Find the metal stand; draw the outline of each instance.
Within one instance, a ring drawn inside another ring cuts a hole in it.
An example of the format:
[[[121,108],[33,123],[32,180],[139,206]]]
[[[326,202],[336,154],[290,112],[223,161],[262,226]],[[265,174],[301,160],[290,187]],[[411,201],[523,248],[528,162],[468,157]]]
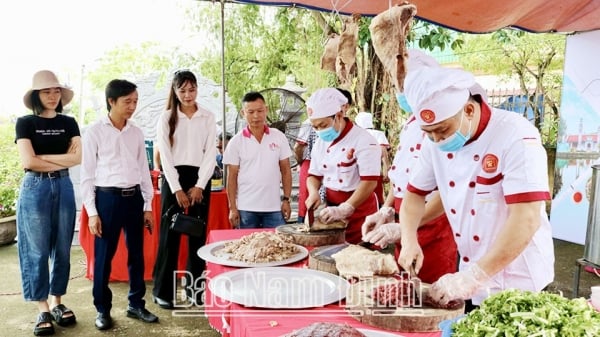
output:
[[[574,277],[573,284],[573,291],[572,298],[576,298],[579,297],[579,291],[580,275],[582,266],[589,266],[596,269],[600,269],[600,266],[597,265],[588,261],[583,258],[580,258],[576,260]]]

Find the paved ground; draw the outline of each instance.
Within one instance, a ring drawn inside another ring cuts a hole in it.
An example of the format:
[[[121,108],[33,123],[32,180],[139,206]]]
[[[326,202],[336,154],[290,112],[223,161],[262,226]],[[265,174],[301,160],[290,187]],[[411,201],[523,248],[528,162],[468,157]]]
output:
[[[95,310],[92,304],[91,281],[85,278],[85,256],[80,246],[74,245],[72,251],[72,273],[68,293],[64,298],[64,303],[73,309],[77,316],[78,322],[75,326],[66,328],[56,327],[57,336],[189,336],[215,337],[219,335],[208,324],[201,310],[197,308],[189,312],[195,317],[172,317],[169,311],[163,310],[151,301],[151,296],[147,293],[147,308],[160,317],[160,322],[156,324],[148,324],[125,317],[125,312],[128,284],[120,282],[114,282],[110,285],[114,295],[113,317],[115,321],[115,328],[105,332],[99,332],[94,327]],[[32,328],[38,311],[34,304],[24,302],[21,292],[20,275],[17,258],[16,243],[0,247],[0,264],[2,268],[0,275],[0,335],[13,337],[22,336],[32,336]],[[551,291],[562,291],[566,297],[571,297],[573,286],[573,278],[575,267],[575,261],[583,256],[583,246],[555,239],[556,277],[551,287]],[[591,285],[600,285],[600,277],[582,270],[580,286],[580,296],[589,297]],[[148,284],[148,290],[152,285]]]
[[[111,330],[101,332],[95,329],[94,322],[96,313],[92,301],[92,282],[85,278],[85,255],[80,246],[72,246],[71,275],[67,295],[63,297],[63,303],[73,309],[77,317],[78,324],[66,328],[55,326],[57,336],[142,336],[146,337],[155,336],[191,336],[216,337],[221,335],[208,325],[201,309],[196,308],[190,311],[191,317],[171,317],[171,311],[161,309],[153,303],[150,292],[151,284],[147,283],[148,291],[146,295],[147,308],[159,317],[159,323],[149,324],[126,317],[125,312],[127,301],[128,284],[123,282],[112,282],[110,286],[113,292],[113,307],[112,314],[115,324]],[[32,331],[37,314],[36,304],[24,302],[21,291],[20,273],[17,258],[17,244],[0,247],[0,264],[2,268],[0,275],[0,336],[33,336]]]

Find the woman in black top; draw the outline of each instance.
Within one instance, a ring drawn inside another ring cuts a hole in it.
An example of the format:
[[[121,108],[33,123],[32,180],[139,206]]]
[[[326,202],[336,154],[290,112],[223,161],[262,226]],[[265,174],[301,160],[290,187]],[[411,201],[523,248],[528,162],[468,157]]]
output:
[[[44,70],[34,74],[32,88],[27,91],[23,99],[26,107],[32,110],[33,114],[18,118],[16,125],[16,142],[22,166],[25,170],[17,204],[18,248],[24,299],[38,302],[39,315],[34,330],[34,335],[48,335],[54,333],[52,318],[60,325],[69,325],[75,323],[75,314],[61,303],[61,297],[66,293],[70,270],[70,252],[75,225],[76,209],[74,190],[69,174],[69,168],[81,163],[81,141],[79,128],[74,118],[62,114],[63,106],[69,103],[73,97],[73,91],[59,83],[54,73]]]

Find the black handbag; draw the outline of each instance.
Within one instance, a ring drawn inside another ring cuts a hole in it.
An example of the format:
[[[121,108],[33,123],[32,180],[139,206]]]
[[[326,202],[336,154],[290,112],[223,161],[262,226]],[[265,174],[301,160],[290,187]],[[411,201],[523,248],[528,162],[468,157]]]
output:
[[[197,237],[204,237],[206,233],[206,220],[198,216],[193,216],[185,214],[187,210],[182,211],[184,212],[178,212],[172,215],[171,220],[170,226],[170,230],[172,230],[184,234]]]

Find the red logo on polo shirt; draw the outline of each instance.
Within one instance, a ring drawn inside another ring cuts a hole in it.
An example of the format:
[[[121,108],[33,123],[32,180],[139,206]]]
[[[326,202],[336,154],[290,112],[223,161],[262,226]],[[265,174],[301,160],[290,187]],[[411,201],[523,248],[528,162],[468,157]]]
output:
[[[308,116],[312,116],[313,112],[313,109],[309,107],[308,109],[307,107],[307,112]]]
[[[482,162],[482,166],[483,170],[487,173],[491,173],[495,172],[498,168],[498,157],[492,154],[486,154],[483,158]]]
[[[420,113],[420,118],[426,123],[430,123],[434,121],[436,116],[434,112],[430,110],[422,110]]]

